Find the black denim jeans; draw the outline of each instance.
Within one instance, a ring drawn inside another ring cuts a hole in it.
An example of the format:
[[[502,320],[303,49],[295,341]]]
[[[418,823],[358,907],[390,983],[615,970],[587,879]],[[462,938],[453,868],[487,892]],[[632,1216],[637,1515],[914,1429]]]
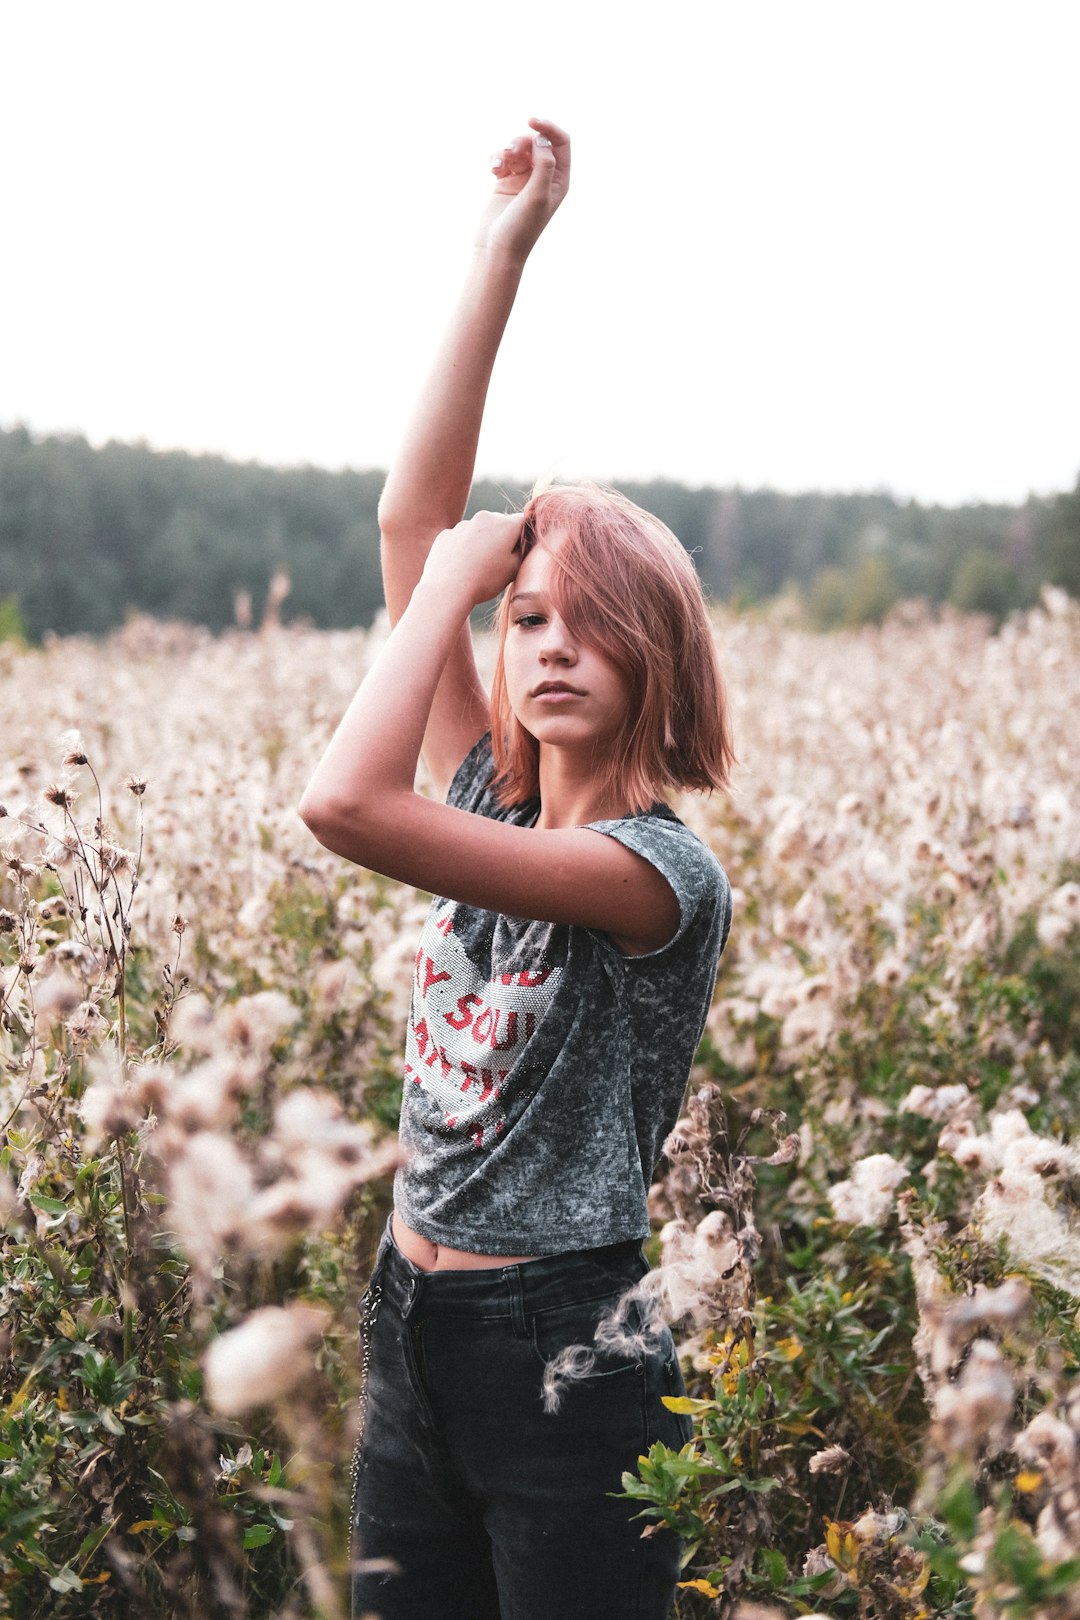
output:
[[[656,1439],[677,1448],[689,1439],[690,1422],[664,1408],[661,1397],[685,1393],[671,1334],[662,1327],[645,1356],[599,1353],[590,1375],[566,1388],[556,1414],[542,1408],[542,1379],[546,1362],[570,1343],[592,1347],[596,1322],[649,1270],[638,1243],[631,1242],[490,1269],[423,1272],[403,1255],[386,1233],[364,1305],[365,1417],[353,1496],[353,1555],[363,1563],[353,1580],[352,1615],[394,1620],[664,1620],[670,1612],[679,1563],[679,1540],[665,1529],[643,1538],[635,1503],[618,1499],[622,1475]],[[397,1572],[362,1565],[390,1560]]]

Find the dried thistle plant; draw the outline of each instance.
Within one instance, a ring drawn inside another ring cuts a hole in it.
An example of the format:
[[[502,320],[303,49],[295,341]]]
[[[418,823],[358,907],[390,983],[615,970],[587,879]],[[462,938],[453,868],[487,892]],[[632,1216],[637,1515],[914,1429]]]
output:
[[[978,1218],[958,1234],[926,1214],[915,1219],[912,1192],[900,1198],[902,1240],[913,1261],[919,1316],[915,1345],[922,1382],[933,1418],[916,1509],[928,1514],[944,1512],[955,1546],[938,1559],[960,1572],[973,1593],[973,1613],[981,1620],[1005,1620],[1019,1613],[1045,1620],[1075,1620],[1080,1613],[1080,1395],[1058,1349],[1041,1354],[1034,1285],[1059,1273],[1060,1233],[1049,1215],[1041,1225],[1045,1259],[1038,1253],[1037,1227],[1030,1221],[1018,1225],[1014,1262],[1026,1270],[993,1287],[980,1282],[958,1291],[949,1275],[956,1255],[977,1251],[982,1235]],[[1012,1144],[1023,1143],[1022,1164],[1041,1164],[1044,1174],[1060,1173],[1070,1156],[1062,1143],[1039,1142],[1015,1120],[999,1114],[988,1141],[999,1140],[998,1166]],[[974,1132],[946,1132],[941,1133],[944,1152],[975,1140]],[[970,1169],[982,1165],[981,1158],[965,1155]],[[985,1212],[985,1193],[973,1206]]]
[[[318,1243],[362,1184],[384,1176],[397,1160],[393,1143],[370,1124],[351,1124],[332,1091],[281,1084],[280,1054],[298,1015],[290,997],[269,989],[218,1007],[190,993],[179,963],[188,923],[174,907],[167,912],[171,949],[151,1004],[132,916],[141,879],[145,778],[128,779],[137,828],[129,851],[108,826],[100,778],[80,738],[65,741],[65,768],[87,773],[93,785],[85,817],[70,775],[48,785],[43,818],[29,806],[5,819],[4,904],[0,912],[0,1051],[5,1119],[0,1204],[6,1274],[0,1305],[10,1341],[20,1350],[2,1378],[8,1421],[24,1431],[12,1515],[0,1532],[0,1570],[53,1594],[86,1592],[111,1582],[140,1613],[246,1616],[250,1609],[247,1547],[288,1538],[314,1609],[331,1619],[341,1613],[343,1534],[334,1528],[349,1435],[321,1362],[333,1311],[323,1303],[259,1304],[259,1294],[291,1286],[310,1241]],[[288,1464],[252,1444],[245,1467],[222,1466],[213,1433],[238,1415],[281,1438]],[[41,1334],[34,1396],[27,1402],[19,1359]],[[102,1439],[77,1451],[48,1440],[55,1427]],[[50,1480],[71,1504],[61,1528],[39,1478]],[[189,1397],[206,1349],[207,1407]],[[47,1278],[48,1306],[18,1280],[23,1274]],[[22,1517],[43,1527],[35,1541],[19,1528]],[[237,1285],[255,1311],[228,1300]],[[36,1507],[27,1514],[20,1494],[23,1480]]]
[[[721,625],[744,767],[733,798],[678,806],[722,856],[736,885],[736,923],[708,1026],[707,1060],[725,1088],[798,1119],[802,1155],[785,1189],[763,1175],[749,1223],[762,1236],[750,1278],[728,1260],[755,1247],[736,1199],[700,1200],[692,1152],[671,1159],[655,1201],[671,1258],[686,1264],[688,1374],[719,1406],[731,1459],[756,1442],[781,1486],[758,1497],[774,1521],[752,1537],[755,1558],[784,1549],[785,1577],[754,1564],[745,1578],[789,1610],[917,1601],[864,1593],[859,1571],[886,1571],[909,1529],[853,1558],[836,1602],[797,1587],[806,1550],[846,1557],[873,1483],[933,1422],[918,1393],[938,1335],[933,1319],[885,1342],[878,1358],[898,1365],[895,1414],[865,1369],[883,1304],[896,1305],[897,1332],[911,1321],[892,1223],[906,1193],[883,1156],[908,1170],[924,1224],[940,1218],[945,1234],[927,1246],[949,1309],[1008,1278],[969,1259],[1027,1232],[1022,1272],[1041,1323],[1059,1324],[1033,1349],[1028,1328],[980,1323],[948,1377],[957,1383],[977,1338],[996,1345],[1016,1386],[1015,1435],[1041,1416],[1076,1427],[1060,1396],[1026,1378],[1031,1359],[1067,1334],[1073,1184],[1068,1172],[1045,1174],[979,1112],[987,1084],[1032,1116],[1031,1136],[1067,1146],[1076,1111],[1065,993],[1037,997],[1007,954],[1019,931],[1040,974],[1074,957],[1080,806],[1071,785],[1072,714],[1080,700],[1080,612],[1059,593],[997,634],[957,616],[895,618],[879,630],[819,638],[769,620],[726,618]],[[15,1325],[4,1399],[17,1393],[36,1358],[27,1322],[102,1359],[122,1349],[122,1319],[74,1302],[75,1340],[54,1305],[94,1231],[97,1298],[120,1300],[126,1241],[119,1194],[101,1209],[110,1125],[135,1122],[141,1169],[126,1203],[133,1237],[169,1226],[164,1176],[145,1153],[158,1128],[182,1138],[192,1173],[208,1137],[228,1138],[279,1222],[270,1249],[205,1259],[210,1287],[229,1291],[217,1324],[226,1332],[250,1310],[357,1294],[378,1194],[360,1185],[353,1272],[346,1243],[298,1235],[311,1200],[254,1141],[273,1134],[277,1103],[304,1083],[335,1096],[348,1120],[392,1122],[397,1046],[422,898],[343,867],[312,846],[292,808],[379,634],[275,630],[216,639],[190,627],[135,621],[105,643],[63,642],[5,661],[0,831],[0,1079],[10,1152],[0,1175],[0,1215],[6,1227],[0,1334]],[[168,1613],[181,1614],[196,1543],[178,1541],[203,1497],[273,1540],[229,1556],[265,1611],[308,1603],[285,1595],[297,1569],[279,1554],[292,1504],[256,1493],[290,1492],[263,1412],[233,1421],[232,1440],[192,1398],[200,1377],[189,1339],[188,1382],[169,1433],[184,1496],[171,1535],[113,1528],[83,1573],[111,1572],[133,1612],[155,1613],[148,1581],[169,1572]],[[1065,1455],[1005,1448],[980,1460],[974,1517],[991,1508],[995,1471],[1016,1489],[1010,1516],[1034,1537]],[[124,1093],[117,1052],[116,968],[94,922],[102,885],[107,921],[138,867],[125,960],[128,1086],[177,1095],[171,1116]],[[134,1322],[136,1353],[165,1367],[196,1313],[185,1264]],[[225,1038],[226,1009],[271,991],[303,1015],[268,1051],[260,1042],[265,1006],[241,1006],[255,1046]],[[123,1502],[122,1439],[98,1428],[97,1500],[64,1475],[64,1501]],[[34,1379],[21,1422],[35,1421],[44,1389],[82,1400],[84,1362],[65,1354]],[[750,1308],[756,1339],[693,1321],[704,1264],[719,1314]],[[343,1404],[351,1374],[338,1316],[315,1356]],[[95,693],[82,735],[44,768],[39,740],[71,725],[74,692]],[[108,848],[138,853],[132,798],[148,801],[154,859],[127,867]],[[740,1390],[767,1375],[777,1410],[736,1421]],[[859,1052],[896,1062],[896,1097],[870,1085]],[[721,1537],[735,1538],[742,1485],[715,1499]],[[972,976],[987,985],[960,1060],[955,1032],[973,1005]],[[962,1586],[923,1594],[949,1615],[966,1613]],[[41,1447],[69,1433],[55,1402],[42,1421]],[[856,1345],[840,1371],[828,1335],[841,1323]],[[732,1599],[687,1590],[679,1602],[696,1615]],[[1068,1486],[1054,1495],[1053,1522],[1070,1534]],[[716,1587],[704,1541],[688,1575]],[[104,819],[88,766],[59,759],[84,753],[106,789]],[[37,1300],[17,1292],[16,1267],[31,1268]],[[955,1132],[957,1156],[934,1149],[941,1127]],[[1015,1615],[1044,1612],[1019,1593]],[[1000,1010],[1008,996],[1027,1002],[1015,1017]],[[894,1510],[876,1495],[866,1510],[887,1517]],[[92,857],[84,871],[72,819]],[[51,782],[72,802],[42,800]],[[187,992],[178,951],[201,994]],[[216,1535],[208,1510],[197,1535]]]

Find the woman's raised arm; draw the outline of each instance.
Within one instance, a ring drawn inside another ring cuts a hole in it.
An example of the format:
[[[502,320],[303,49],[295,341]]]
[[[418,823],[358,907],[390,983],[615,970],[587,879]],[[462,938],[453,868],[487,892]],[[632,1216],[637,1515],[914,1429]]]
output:
[[[468,500],[483,412],[494,362],[528,255],[565,194],[569,184],[570,146],[566,133],[546,120],[532,119],[530,135],[520,137],[493,157],[496,188],[480,224],[467,280],[388,477],[380,504],[384,592],[392,623],[397,623],[409,602],[436,534],[459,523]],[[440,793],[445,791],[459,763],[489,723],[487,699],[476,670],[467,624],[449,655],[433,701],[423,742],[424,758]]]

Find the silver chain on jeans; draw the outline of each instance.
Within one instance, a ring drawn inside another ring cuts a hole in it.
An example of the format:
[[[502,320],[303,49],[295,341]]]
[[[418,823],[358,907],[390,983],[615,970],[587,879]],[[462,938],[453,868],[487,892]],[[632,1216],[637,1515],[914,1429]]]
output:
[[[355,1533],[359,1476],[367,1406],[369,1372],[372,1354],[372,1333],[377,1317],[382,1295],[381,1283],[373,1282],[363,1296],[360,1309],[360,1387],[358,1401],[357,1436],[352,1455],[350,1471],[351,1483],[349,1512],[348,1553],[351,1566],[355,1557]]]

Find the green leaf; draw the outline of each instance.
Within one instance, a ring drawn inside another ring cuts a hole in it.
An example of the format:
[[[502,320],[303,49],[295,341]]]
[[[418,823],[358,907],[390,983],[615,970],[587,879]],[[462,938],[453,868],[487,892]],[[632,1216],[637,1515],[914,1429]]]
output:
[[[815,1594],[835,1578],[836,1570],[829,1568],[811,1576],[803,1576],[791,1582],[785,1590],[785,1596],[798,1596],[808,1594]]]
[[[78,1550],[78,1557],[85,1560],[91,1556],[108,1536],[116,1521],[111,1520],[99,1526],[83,1538]]]
[[[960,1540],[971,1541],[976,1533],[980,1507],[978,1495],[972,1482],[962,1475],[949,1484],[940,1501],[940,1513],[952,1531]]]
[[[243,1548],[246,1550],[265,1545],[271,1541],[277,1533],[273,1526],[265,1524],[255,1524],[245,1530],[243,1540]]]
[[[786,1583],[788,1576],[787,1564],[783,1553],[775,1549],[760,1548],[758,1555],[758,1560],[763,1574],[770,1581],[774,1587],[779,1587]]]
[[[33,1191],[30,1195],[30,1201],[35,1207],[52,1216],[66,1216],[68,1212],[67,1202]],[[57,1590],[72,1590],[75,1588],[62,1587]]]
[[[1048,1597],[1064,1594],[1072,1590],[1080,1580],[1080,1557],[1058,1565],[1044,1583],[1044,1595]]]

